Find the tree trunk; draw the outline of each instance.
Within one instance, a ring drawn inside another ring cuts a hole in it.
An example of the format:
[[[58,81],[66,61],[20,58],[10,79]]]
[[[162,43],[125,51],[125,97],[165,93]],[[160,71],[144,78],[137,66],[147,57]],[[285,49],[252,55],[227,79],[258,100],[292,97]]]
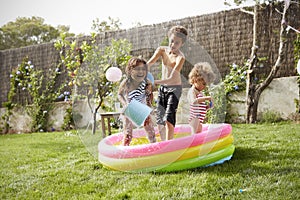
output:
[[[95,109],[93,113],[93,121],[92,134],[95,134],[96,130],[96,124],[97,120],[96,116],[102,102],[102,100],[97,107]],[[101,120],[103,120],[102,118]]]
[[[258,100],[254,97],[256,97],[256,86],[254,81],[255,79],[255,70],[258,59],[257,57],[258,45],[257,29],[258,29],[257,25],[258,21],[258,8],[259,4],[254,6],[253,21],[253,40],[250,59],[248,65],[247,75],[246,86],[246,123],[255,123],[257,118],[257,116]]]
[[[286,45],[285,32],[285,26],[286,12],[288,8],[287,4],[285,4],[284,9],[282,15],[280,34],[280,42],[278,52],[278,56],[276,62],[272,68],[267,78],[260,84],[256,84],[254,80],[255,74],[255,69],[257,61],[257,54],[256,56],[257,50],[257,29],[258,15],[257,4],[254,8],[254,13],[253,40],[253,44],[250,62],[249,61],[249,66],[247,76],[246,99],[247,113],[246,119],[246,123],[255,123],[257,120],[257,116],[258,102],[261,94],[265,88],[269,86],[269,85],[275,77],[278,70],[282,63],[283,58],[284,54],[284,45]]]

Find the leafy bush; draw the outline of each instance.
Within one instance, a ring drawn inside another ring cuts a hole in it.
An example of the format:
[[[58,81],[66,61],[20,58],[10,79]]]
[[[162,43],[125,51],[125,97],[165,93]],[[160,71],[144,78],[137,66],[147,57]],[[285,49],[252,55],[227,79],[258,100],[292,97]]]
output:
[[[273,123],[282,121],[282,119],[280,113],[273,111],[267,110],[267,111],[262,113],[260,118],[260,122],[263,123]]]
[[[10,90],[8,96],[8,102],[6,102],[6,105],[12,105],[13,101],[16,105],[26,106],[26,110],[32,118],[31,131],[45,131],[49,128],[50,124],[49,119],[49,113],[53,108],[53,103],[59,96],[65,84],[58,85],[57,79],[61,73],[59,67],[53,70],[49,67],[49,77],[45,77],[43,72],[36,69],[28,57],[25,57],[22,62],[17,68],[13,70],[10,76]],[[21,102],[16,99],[17,95],[22,95],[25,97],[25,101]],[[9,111],[8,107],[6,106],[7,110]]]
[[[246,89],[247,67],[246,65],[238,65],[234,63],[228,67],[230,67],[230,73],[227,75],[226,76],[224,80],[224,84],[225,94],[228,95],[229,95],[234,92],[241,91],[245,90]]]

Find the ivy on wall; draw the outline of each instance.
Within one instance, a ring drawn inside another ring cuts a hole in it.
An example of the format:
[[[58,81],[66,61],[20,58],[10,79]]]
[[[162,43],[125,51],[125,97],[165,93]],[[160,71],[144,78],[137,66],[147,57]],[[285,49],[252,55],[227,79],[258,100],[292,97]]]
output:
[[[12,72],[10,76],[10,90],[8,94],[8,101],[4,103],[6,110],[3,118],[5,122],[5,130],[2,132],[6,133],[9,131],[10,117],[12,114],[12,109],[17,106],[25,106],[26,110],[28,114],[32,119],[30,126],[32,133],[37,131],[41,132],[46,131],[50,128],[51,124],[49,120],[49,112],[53,109],[54,105],[53,103],[58,99],[66,84],[57,85],[57,80],[61,73],[59,67],[52,71],[51,67],[47,73],[49,77],[45,77],[43,71],[37,70],[33,63],[29,59],[28,57],[25,57],[22,62]],[[25,93],[27,93],[26,97],[25,102],[19,103],[16,98]]]

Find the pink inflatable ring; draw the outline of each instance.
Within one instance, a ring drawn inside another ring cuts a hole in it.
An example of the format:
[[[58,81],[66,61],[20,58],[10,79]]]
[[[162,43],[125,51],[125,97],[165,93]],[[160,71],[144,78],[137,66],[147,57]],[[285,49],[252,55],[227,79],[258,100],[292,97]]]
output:
[[[175,138],[176,139],[149,144],[146,138],[146,134],[143,129],[136,129],[133,133],[133,140],[130,146],[124,146],[120,145],[123,138],[123,133],[118,133],[105,138],[99,142],[98,146],[99,156],[99,160],[105,167],[113,170],[138,172],[143,171],[175,171],[223,163],[224,161],[228,160],[232,157],[234,150],[232,131],[231,124],[204,124],[202,133],[190,135],[190,125],[177,125],[175,128]],[[138,140],[142,141],[136,146],[134,140],[138,141]],[[157,132],[157,139],[159,139],[159,135]]]

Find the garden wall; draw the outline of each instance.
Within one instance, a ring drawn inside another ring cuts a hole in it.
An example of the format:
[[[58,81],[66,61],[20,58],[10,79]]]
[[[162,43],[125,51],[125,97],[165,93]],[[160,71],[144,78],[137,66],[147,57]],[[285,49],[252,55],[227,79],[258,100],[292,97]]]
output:
[[[297,83],[297,76],[290,77],[286,77],[278,78],[274,79],[271,83],[262,93],[259,100],[258,111],[258,120],[261,120],[262,115],[267,112],[271,113],[276,114],[281,118],[286,120],[290,118],[293,114],[297,113],[297,109],[296,105],[295,100],[299,100],[299,87]],[[246,104],[245,102],[246,96],[245,92],[241,92],[233,94],[230,98],[231,100],[231,105],[228,111],[232,118],[234,122],[244,122],[246,115]]]
[[[294,102],[295,99],[299,100],[299,88],[297,82],[297,77],[286,77],[274,79],[270,85],[263,91],[259,102],[258,115],[260,116],[267,111],[279,114],[282,119],[288,119],[293,114],[297,112],[295,103]],[[86,101],[78,101],[73,109],[73,116],[79,114],[81,116],[75,122],[75,128],[91,127],[93,120],[92,115]],[[13,113],[10,126],[13,127],[12,132],[18,132],[22,133],[31,131],[29,127],[31,119],[23,109],[16,109]],[[245,122],[245,93],[233,94],[232,98],[231,109],[227,111],[233,116],[234,122]],[[65,111],[69,104],[66,102],[58,102],[50,115],[50,121],[53,125],[47,131],[56,130],[60,130],[63,124],[63,120],[66,112]],[[189,105],[186,96],[188,88],[184,88],[177,112],[177,124],[181,124],[188,123],[189,111]],[[5,108],[0,108],[0,116],[4,113]],[[99,125],[100,115],[97,115],[97,121]],[[100,110],[99,112],[104,112]]]
[[[253,23],[251,15],[244,13],[237,9],[198,16],[193,16],[162,23],[144,26],[113,32],[106,32],[98,36],[98,44],[104,46],[109,44],[112,39],[127,38],[133,45],[132,55],[141,55],[148,60],[156,48],[166,37],[168,29],[174,25],[183,25],[188,29],[189,37],[189,42],[186,46],[187,63],[183,69],[183,73],[186,78],[194,61],[189,58],[199,58],[199,61],[212,58],[216,65],[222,77],[229,71],[228,65],[234,63],[239,64],[249,57],[252,44],[252,27]],[[12,49],[0,51],[0,78],[1,82],[0,87],[0,108],[3,102],[7,101],[7,96],[10,86],[10,74],[12,70],[17,67],[25,56],[28,56],[37,69],[42,69],[46,74],[49,68],[54,69],[59,62],[59,55],[52,43],[30,46],[17,49]],[[263,19],[259,24],[259,37],[261,40],[259,47],[259,57],[269,57],[271,62],[265,62],[260,64],[260,70],[261,76],[268,72],[276,60],[279,42],[279,29],[281,21],[281,15],[270,6],[259,14]],[[281,77],[296,76],[296,71],[294,66],[293,49],[293,42],[296,37],[295,32],[291,31],[287,35],[287,49],[285,49],[285,56],[283,65],[280,68],[277,77]],[[289,24],[296,28],[300,28],[300,8],[298,4],[292,4],[288,11],[289,15],[287,20]],[[189,51],[189,44],[201,46],[205,52],[194,51]],[[160,73],[160,69],[157,65],[152,68],[152,73],[157,77]],[[79,41],[88,40],[89,36],[86,36],[75,39]],[[17,101],[22,101],[23,96],[19,96]]]

